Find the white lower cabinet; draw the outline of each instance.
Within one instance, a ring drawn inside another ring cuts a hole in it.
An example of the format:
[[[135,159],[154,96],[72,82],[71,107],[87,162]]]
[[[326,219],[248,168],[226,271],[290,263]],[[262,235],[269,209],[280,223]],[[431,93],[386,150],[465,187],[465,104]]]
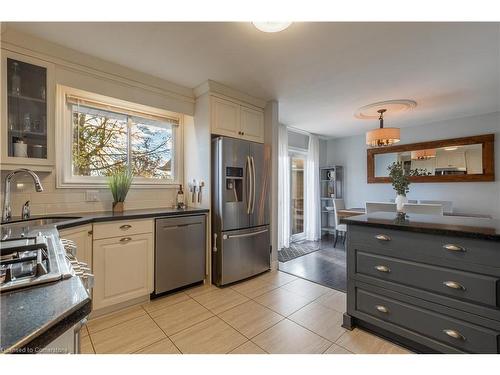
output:
[[[95,285],[93,291],[93,308],[96,310],[140,297],[148,295],[153,291],[154,282],[153,273],[154,254],[153,249],[153,233],[146,233],[95,240],[93,244],[93,271],[95,278]]]
[[[71,228],[59,230],[59,238],[66,239],[74,241],[76,243],[77,249],[76,257],[79,261],[87,263],[92,270],[92,224]]]

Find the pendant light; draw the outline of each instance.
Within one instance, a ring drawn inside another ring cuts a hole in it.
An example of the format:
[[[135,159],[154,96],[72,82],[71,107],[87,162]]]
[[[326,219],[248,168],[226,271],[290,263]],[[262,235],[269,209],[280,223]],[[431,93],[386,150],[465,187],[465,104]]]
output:
[[[373,147],[380,147],[387,146],[391,145],[400,141],[400,128],[384,128],[384,123],[383,114],[388,110],[384,109],[378,109],[379,116],[380,128],[370,131],[366,133],[366,145]]]

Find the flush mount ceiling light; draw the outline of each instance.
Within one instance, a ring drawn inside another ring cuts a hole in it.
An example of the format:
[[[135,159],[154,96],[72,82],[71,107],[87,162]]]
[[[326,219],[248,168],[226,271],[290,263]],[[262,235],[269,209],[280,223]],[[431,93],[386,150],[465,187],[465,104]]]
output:
[[[282,31],[288,28],[292,23],[293,22],[252,22],[253,25],[259,30],[263,32],[269,33],[273,33]]]
[[[450,147],[445,147],[444,150],[447,151],[454,151],[458,149],[458,146],[452,146]]]
[[[378,147],[387,146],[391,145],[400,141],[400,128],[384,128],[384,122],[383,115],[388,109],[382,108],[377,111],[379,114],[379,121],[380,125],[379,129],[372,130],[366,133],[366,144],[372,147]]]

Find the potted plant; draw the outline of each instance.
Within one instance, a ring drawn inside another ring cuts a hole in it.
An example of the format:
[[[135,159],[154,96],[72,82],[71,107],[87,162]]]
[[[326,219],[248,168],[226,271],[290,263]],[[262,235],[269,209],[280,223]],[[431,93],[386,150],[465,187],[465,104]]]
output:
[[[402,162],[393,162],[388,168],[390,178],[391,178],[393,188],[396,192],[397,196],[396,197],[395,202],[397,206],[397,211],[400,212],[403,210],[403,205],[409,201],[406,195],[409,191],[410,182],[407,175],[405,173]]]
[[[108,185],[111,191],[113,198],[113,212],[123,212],[124,208],[124,202],[127,194],[131,185],[133,176],[130,171],[126,170],[120,170],[116,171],[108,177]]]

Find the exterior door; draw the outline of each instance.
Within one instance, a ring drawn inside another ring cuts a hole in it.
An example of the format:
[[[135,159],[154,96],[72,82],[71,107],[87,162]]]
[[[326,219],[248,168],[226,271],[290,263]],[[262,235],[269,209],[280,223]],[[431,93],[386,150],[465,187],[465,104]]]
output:
[[[290,153],[290,196],[291,200],[290,204],[291,224],[291,241],[299,240],[304,238],[304,183],[305,161],[305,154],[295,153]]]

